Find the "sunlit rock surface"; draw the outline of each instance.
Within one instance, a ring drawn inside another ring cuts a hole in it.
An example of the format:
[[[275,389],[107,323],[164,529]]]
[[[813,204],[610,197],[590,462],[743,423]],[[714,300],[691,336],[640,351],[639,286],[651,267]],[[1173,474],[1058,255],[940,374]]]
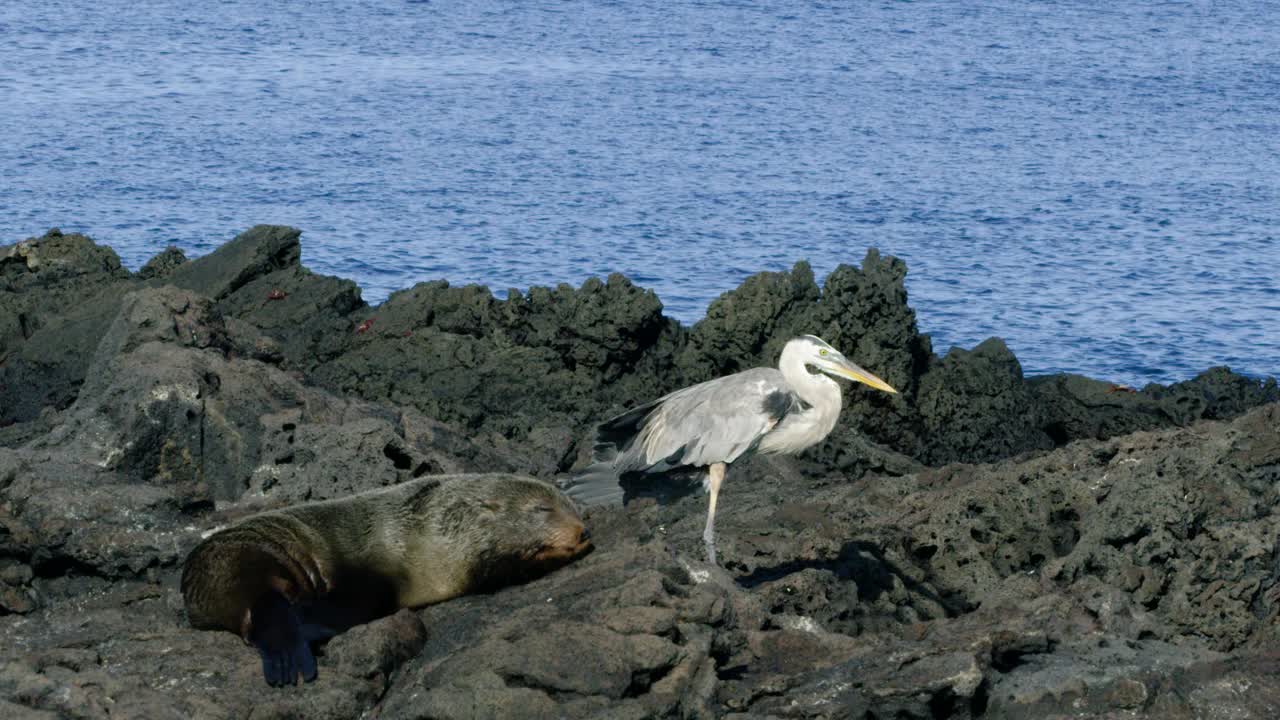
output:
[[[1280,415],[1276,385],[1213,369],[1182,384],[1129,389],[1074,376],[1023,377],[1017,360],[998,338],[939,357],[917,328],[903,288],[904,264],[873,252],[817,285],[807,266],[756,276],[712,305],[705,320],[686,328],[663,316],[659,298],[620,276],[496,299],[484,288],[423,282],[369,308],[353,283],[312,274],[299,264],[299,231],[260,225],[208,256],[190,262],[169,250],[134,276],[88,238],[54,232],[0,250],[0,714],[16,717],[351,717],[371,712],[385,718],[821,718],[1274,717],[1280,704],[1277,656]],[[823,444],[795,458],[754,458],[731,468],[717,520],[722,568],[701,562],[705,498],[697,492],[587,514],[597,551],[534,583],[398,614],[349,631],[325,645],[316,683],[278,691],[264,685],[256,654],[231,633],[194,631],[186,622],[176,582],[184,556],[206,532],[260,509],[348,494],[429,474],[477,470],[517,471],[552,479],[585,463],[593,422],[686,384],[772,361],[787,336],[817,333],[902,391],[897,397],[849,387],[841,423]]]

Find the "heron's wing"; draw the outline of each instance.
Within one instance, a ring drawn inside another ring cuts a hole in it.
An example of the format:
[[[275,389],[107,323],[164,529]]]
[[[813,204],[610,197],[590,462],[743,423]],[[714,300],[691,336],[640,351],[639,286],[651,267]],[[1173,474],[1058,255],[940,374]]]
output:
[[[716,462],[731,462],[749,450],[786,415],[801,408],[802,404],[777,369],[759,368],[727,376],[682,389],[605,421],[598,426],[592,464],[577,475],[561,482],[562,489],[582,505],[621,505],[625,496],[618,477],[627,472],[668,469],[682,465],[704,465]]]
[[[653,409],[645,416],[639,432],[624,455],[638,470],[656,466],[706,465],[718,462],[732,462],[755,446],[785,415],[799,407],[800,402],[777,369],[757,368],[701,383],[675,392],[654,403]]]
[[[621,506],[626,498],[620,479],[621,473],[641,468],[633,467],[634,461],[626,456],[626,449],[631,446],[643,427],[645,419],[661,401],[660,399],[627,411],[602,423],[597,428],[592,455],[593,463],[575,475],[558,481],[558,486],[575,501],[587,507],[600,505]]]
[[[557,480],[558,487],[576,502],[586,507],[605,505],[610,506],[622,506],[625,499],[625,492],[620,481],[619,474],[609,462],[596,462],[574,476]]]
[[[638,406],[605,421],[597,426],[592,458],[594,462],[614,465],[619,458],[634,442],[643,429],[647,419],[660,404],[671,395],[667,395],[644,405]]]

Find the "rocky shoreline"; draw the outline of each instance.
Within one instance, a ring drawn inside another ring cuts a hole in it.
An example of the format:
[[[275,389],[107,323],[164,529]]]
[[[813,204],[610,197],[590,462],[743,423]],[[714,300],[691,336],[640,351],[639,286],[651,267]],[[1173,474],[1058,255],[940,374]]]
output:
[[[619,276],[494,298],[486,288],[422,282],[370,308],[352,282],[313,274],[300,264],[299,230],[260,225],[194,262],[169,249],[132,274],[108,247],[59,231],[0,249],[0,712],[7,717],[263,717],[512,718],[819,717],[823,718],[1280,717],[1280,673],[1275,648],[1280,576],[1280,389],[1217,367],[1183,383],[1130,390],[1071,374],[1024,378],[1016,357],[997,339],[938,357],[907,304],[904,263],[869,251],[860,267],[841,266],[819,288],[808,266],[754,276],[712,304],[705,319],[688,328],[664,316],[658,297]],[[346,633],[327,645],[318,682],[274,691],[261,682],[256,657],[229,633],[196,632],[186,625],[176,581],[182,559],[207,530],[262,508],[343,495],[441,471],[516,471],[550,479],[585,464],[593,424],[634,402],[725,373],[772,362],[785,338],[816,333],[901,390],[900,397],[849,390],[840,425],[823,444],[796,458],[755,458],[729,477],[718,521],[724,569],[700,564],[701,495],[589,514],[598,550],[575,565],[528,585],[396,615]]]

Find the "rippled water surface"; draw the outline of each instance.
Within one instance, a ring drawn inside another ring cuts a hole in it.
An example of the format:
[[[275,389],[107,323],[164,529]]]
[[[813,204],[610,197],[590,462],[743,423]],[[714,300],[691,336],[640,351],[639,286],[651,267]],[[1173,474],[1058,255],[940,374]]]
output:
[[[5,0],[0,9],[0,244],[61,226],[112,245],[133,268],[170,243],[202,254],[255,222],[285,223],[304,228],[304,262],[319,272],[353,277],[371,302],[423,279],[524,288],[619,271],[659,293],[670,313],[688,322],[700,318],[710,300],[751,273],[809,259],[820,276],[876,246],[909,262],[912,303],[939,351],[1003,335],[1031,373],[1067,370],[1128,382],[1183,379],[1215,363],[1257,375],[1280,373],[1280,7],[1276,3],[894,2],[415,2],[404,0],[231,0],[200,4],[165,0]]]

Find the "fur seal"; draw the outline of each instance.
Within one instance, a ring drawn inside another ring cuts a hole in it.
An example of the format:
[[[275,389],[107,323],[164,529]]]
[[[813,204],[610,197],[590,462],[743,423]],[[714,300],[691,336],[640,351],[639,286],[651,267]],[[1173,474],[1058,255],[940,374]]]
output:
[[[180,586],[190,622],[197,628],[231,630],[256,647],[262,658],[264,676],[269,685],[295,684],[298,675],[310,682],[318,673],[310,644],[403,607],[417,607],[529,580],[565,565],[592,550],[589,535],[571,501],[552,486],[529,477],[501,474],[431,476],[344,498],[303,504],[255,515],[208,537],[188,555]]]

